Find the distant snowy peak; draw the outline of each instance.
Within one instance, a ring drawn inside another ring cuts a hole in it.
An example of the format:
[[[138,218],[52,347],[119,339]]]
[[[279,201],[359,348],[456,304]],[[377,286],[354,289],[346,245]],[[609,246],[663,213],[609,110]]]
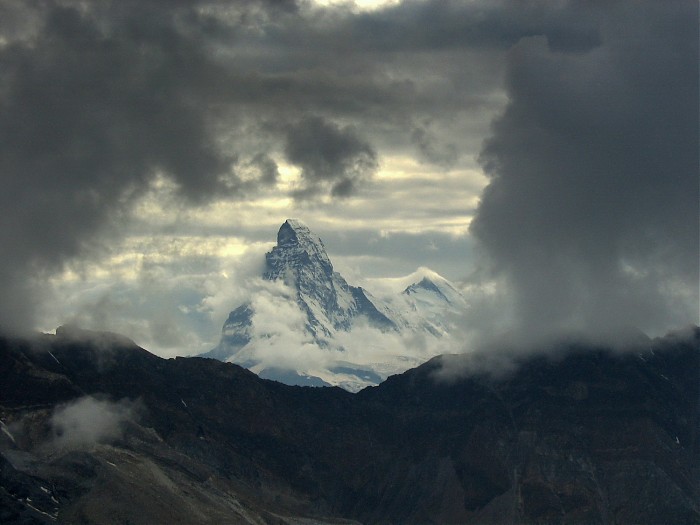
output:
[[[423,299],[424,301],[427,297],[431,297],[439,302],[443,302],[455,309],[461,309],[466,306],[466,302],[463,296],[451,282],[434,272],[425,276],[418,282],[410,285],[403,292],[404,295],[417,300]]]
[[[309,265],[314,266],[322,273],[325,278],[332,278],[333,268],[322,241],[318,236],[311,232],[309,228],[300,221],[295,219],[288,219],[279,229],[277,237],[277,245],[266,256],[267,268],[264,276],[268,281],[288,277],[284,274],[289,270],[298,270]]]
[[[456,329],[461,313],[467,310],[467,302],[463,296],[452,283],[434,272],[423,268],[423,276],[421,280],[406,287],[402,294],[410,310],[409,317],[414,317],[412,322],[438,337],[442,337],[451,333]]]
[[[297,219],[287,219],[279,229],[277,237],[277,244],[279,248],[297,245],[315,250],[321,252],[325,257],[325,248],[321,239],[308,228],[307,226]]]
[[[342,276],[334,270],[321,239],[299,220],[288,218],[280,228],[277,237],[277,244],[266,256],[266,268],[263,278],[270,281],[281,280],[295,291],[297,303],[308,319],[307,329],[317,341],[323,344],[323,339],[333,336],[335,330],[350,330],[356,317],[364,317],[372,325],[382,329],[396,329],[394,322],[385,315],[368,294],[358,287],[350,286]]]

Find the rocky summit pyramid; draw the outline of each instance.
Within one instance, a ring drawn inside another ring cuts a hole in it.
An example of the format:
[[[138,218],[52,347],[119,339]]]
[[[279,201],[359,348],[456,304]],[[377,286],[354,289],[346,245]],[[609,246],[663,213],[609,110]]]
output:
[[[362,288],[350,286],[342,276],[334,270],[321,239],[310,231],[302,222],[289,218],[281,227],[278,233],[276,246],[266,256],[267,268],[263,278],[272,281],[283,280],[287,285],[296,290],[296,300],[308,318],[307,330],[320,342],[327,337],[331,337],[336,330],[347,330],[351,328],[355,318],[362,316],[371,324],[379,328],[390,330],[399,328],[388,316]]]
[[[450,330],[449,319],[466,307],[466,302],[454,285],[434,272],[425,270],[421,280],[409,286],[397,297],[380,299],[361,287],[352,286],[334,268],[321,239],[299,220],[287,219],[278,230],[276,246],[268,253],[262,279],[268,286],[232,311],[224,324],[219,345],[203,356],[236,363],[247,367],[264,377],[288,383],[317,386],[336,385],[352,390],[379,383],[390,374],[401,372],[431,357],[437,352],[423,351],[417,355],[415,351],[397,352],[404,339],[417,334],[430,339],[443,340]]]

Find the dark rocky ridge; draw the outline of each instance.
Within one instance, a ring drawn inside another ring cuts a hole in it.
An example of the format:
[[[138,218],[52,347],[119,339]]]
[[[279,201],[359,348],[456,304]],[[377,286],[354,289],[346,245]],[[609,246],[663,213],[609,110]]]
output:
[[[437,381],[435,372],[455,358],[439,358],[354,395],[337,388],[300,388],[264,380],[235,365],[202,358],[161,359],[119,337],[75,331],[28,340],[0,339],[0,416],[5,426],[0,434],[0,522],[9,523],[73,523],[304,523],[301,518],[314,518],[316,523],[341,523],[345,520],[376,523],[700,523],[700,330],[655,340],[642,352],[615,354],[603,348],[572,347],[550,356],[525,359],[514,373],[498,378],[482,375]],[[88,395],[107,400],[137,399],[139,407],[112,438],[66,450],[56,446],[50,419],[57,406]]]

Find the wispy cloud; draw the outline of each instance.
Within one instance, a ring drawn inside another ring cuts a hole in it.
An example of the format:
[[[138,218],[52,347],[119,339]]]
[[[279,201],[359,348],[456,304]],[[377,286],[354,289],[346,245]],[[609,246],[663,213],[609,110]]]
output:
[[[51,446],[61,450],[69,450],[91,448],[98,444],[112,443],[123,437],[126,423],[137,419],[142,408],[139,403],[126,400],[115,402],[101,400],[91,396],[85,396],[55,409],[50,421],[52,435]]]

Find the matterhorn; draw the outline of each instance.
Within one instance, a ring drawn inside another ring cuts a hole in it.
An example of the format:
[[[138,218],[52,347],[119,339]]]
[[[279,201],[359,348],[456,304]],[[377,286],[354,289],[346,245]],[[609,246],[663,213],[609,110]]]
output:
[[[364,288],[350,285],[334,268],[321,239],[299,220],[287,219],[278,230],[276,246],[265,255],[265,268],[261,278],[262,286],[248,300],[231,311],[224,325],[219,345],[202,356],[236,363],[250,369],[262,377],[289,384],[315,386],[338,386],[353,391],[381,382],[389,375],[403,372],[450,348],[457,319],[466,308],[466,301],[455,285],[426,268],[416,273],[420,279],[393,297],[376,297]]]

